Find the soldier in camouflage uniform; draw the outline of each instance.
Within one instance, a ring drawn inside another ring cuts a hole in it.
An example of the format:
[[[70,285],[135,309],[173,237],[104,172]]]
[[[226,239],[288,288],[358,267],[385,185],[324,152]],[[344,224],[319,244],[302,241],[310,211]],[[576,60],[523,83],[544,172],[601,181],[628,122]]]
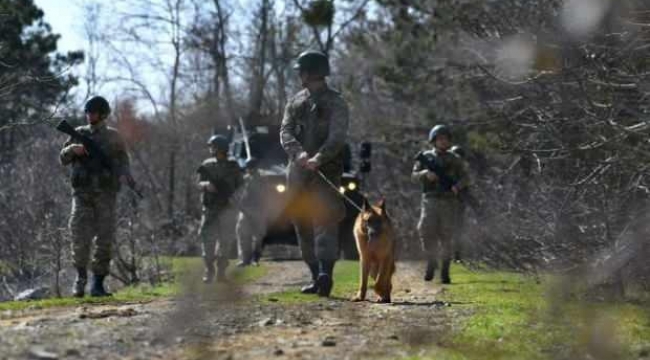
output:
[[[222,282],[226,280],[225,273],[228,263],[228,256],[234,240],[234,226],[237,212],[231,201],[236,190],[241,186],[243,181],[241,171],[237,163],[228,159],[229,140],[224,136],[220,135],[214,135],[209,139],[208,143],[212,157],[205,160],[197,170],[197,185],[202,192],[201,196],[202,206],[202,216],[199,234],[202,244],[202,255],[205,266],[205,274],[202,280],[206,283],[211,283],[215,276],[215,259],[217,267],[217,281]]]
[[[448,127],[441,125],[437,125],[430,131],[429,140],[435,148],[422,154],[429,164],[436,164],[441,173],[436,174],[422,161],[416,161],[412,173],[413,180],[421,183],[423,191],[421,206],[421,215],[418,228],[423,248],[427,256],[427,266],[424,279],[430,282],[434,277],[438,258],[442,260],[441,279],[443,284],[451,283],[449,270],[460,209],[461,204],[459,194],[469,186],[469,178],[464,163],[459,157],[448,151],[451,146],[451,133]],[[442,182],[443,178],[452,179],[452,183]]]
[[[129,158],[124,142],[116,130],[107,126],[106,119],[110,113],[110,106],[104,98],[98,96],[90,99],[85,105],[85,113],[88,124],[77,128],[77,132],[92,139],[112,162],[112,171],[103,166],[98,158],[89,156],[84,146],[72,138],[67,140],[60,153],[60,163],[71,166],[72,208],[69,224],[72,240],[72,255],[77,274],[72,293],[76,297],[83,297],[87,280],[87,270],[93,239],[95,239],[95,247],[92,257],[92,271],[93,275],[90,293],[93,297],[110,296],[103,284],[105,278],[109,273],[112,246],[115,235],[115,220],[116,196],[121,184],[126,183],[129,172]]]
[[[295,68],[298,72],[304,89],[292,97],[286,106],[280,133],[281,143],[289,157],[288,178],[288,188],[293,201],[294,224],[299,239],[302,256],[311,271],[312,283],[300,290],[304,293],[316,293],[320,296],[329,296],[333,285],[332,275],[335,262],[338,258],[338,224],[345,215],[345,207],[338,193],[327,184],[321,176],[327,177],[338,188],[343,170],[343,150],[346,140],[348,125],[348,107],[340,93],[331,89],[324,80],[330,73],[329,61],[325,54],[314,51],[306,51],[299,56]]]
[[[258,160],[252,158],[246,161],[246,174],[244,178],[245,183],[240,202],[240,210],[236,227],[238,246],[238,253],[240,260],[238,266],[243,267],[253,264],[257,265],[261,252],[261,242],[266,233],[267,216],[268,212],[263,206],[267,203],[263,198],[266,185],[257,168]]]

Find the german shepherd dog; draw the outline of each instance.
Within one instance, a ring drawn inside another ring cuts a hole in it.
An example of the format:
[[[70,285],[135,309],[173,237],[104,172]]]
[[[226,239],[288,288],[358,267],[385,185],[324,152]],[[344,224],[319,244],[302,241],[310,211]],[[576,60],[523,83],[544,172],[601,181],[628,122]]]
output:
[[[373,206],[366,201],[355,222],[354,233],[357,247],[360,257],[360,280],[359,291],[352,301],[364,301],[366,296],[368,279],[370,275],[375,281],[374,291],[377,295],[377,303],[391,303],[392,277],[395,272],[396,245],[394,228],[385,208],[385,203],[383,199]]]

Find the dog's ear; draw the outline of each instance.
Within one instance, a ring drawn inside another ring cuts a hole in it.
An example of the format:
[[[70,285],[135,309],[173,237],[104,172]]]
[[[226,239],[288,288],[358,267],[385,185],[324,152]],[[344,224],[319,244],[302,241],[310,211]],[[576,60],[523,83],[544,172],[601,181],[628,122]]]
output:
[[[380,209],[381,210],[381,214],[385,214],[386,212],[385,198],[382,197],[378,203],[377,205]]]
[[[372,209],[372,208],[367,199],[368,198],[364,198],[363,205],[362,204],[362,209],[365,213],[366,212]]]

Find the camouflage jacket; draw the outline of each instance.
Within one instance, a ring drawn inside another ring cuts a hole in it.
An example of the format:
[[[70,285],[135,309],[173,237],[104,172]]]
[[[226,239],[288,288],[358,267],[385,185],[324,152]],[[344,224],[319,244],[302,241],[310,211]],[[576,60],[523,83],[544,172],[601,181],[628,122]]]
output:
[[[203,161],[197,170],[198,182],[209,181],[215,186],[217,192],[202,191],[201,198],[202,204],[207,208],[217,208],[227,206],[230,202],[231,198],[242,184],[243,180],[242,172],[237,163],[237,162],[229,160],[218,160],[214,156]]]
[[[79,157],[73,153],[71,145],[81,144],[72,138],[70,138],[66,141],[60,153],[60,162],[64,165],[71,165],[71,184],[75,192],[100,191],[118,192],[120,187],[119,176],[130,174],[129,165],[129,156],[124,142],[116,129],[107,126],[105,122],[94,125],[86,125],[77,127],[76,131],[94,141],[112,162],[112,171],[101,164],[100,160],[95,157],[83,156]]]
[[[455,185],[461,189],[465,189],[469,186],[470,181],[466,164],[460,157],[450,152],[443,152],[433,149],[423,153],[428,160],[437,164],[446,176],[453,180]],[[413,167],[412,174],[412,179],[422,184],[423,193],[435,195],[444,195],[451,192],[451,188],[445,188],[439,179],[433,182],[427,179],[426,174],[427,166],[419,161],[416,161]]]
[[[290,161],[295,159],[303,150],[318,161],[319,165],[337,169],[342,166],[342,151],[346,142],[349,120],[348,107],[340,93],[328,87],[312,94],[308,89],[304,89],[291,98],[286,105],[280,131],[281,144],[289,157]]]

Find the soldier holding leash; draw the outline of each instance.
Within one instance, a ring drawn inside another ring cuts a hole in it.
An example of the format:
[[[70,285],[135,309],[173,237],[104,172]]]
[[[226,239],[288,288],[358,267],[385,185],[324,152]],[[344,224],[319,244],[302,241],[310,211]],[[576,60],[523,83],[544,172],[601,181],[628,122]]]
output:
[[[329,181],[338,188],[343,171],[343,156],[342,151],[345,144],[349,122],[347,104],[340,93],[331,89],[325,79],[330,73],[329,60],[325,54],[315,51],[301,53],[294,68],[298,71],[303,89],[291,98],[286,106],[280,132],[281,144],[289,157],[288,178],[288,188],[294,200],[294,224],[299,240],[302,256],[311,273],[312,283],[300,289],[304,293],[317,294],[324,297],[329,296],[333,286],[333,269],[339,254],[338,247],[338,225],[345,215],[345,207],[337,192],[326,182]]]

